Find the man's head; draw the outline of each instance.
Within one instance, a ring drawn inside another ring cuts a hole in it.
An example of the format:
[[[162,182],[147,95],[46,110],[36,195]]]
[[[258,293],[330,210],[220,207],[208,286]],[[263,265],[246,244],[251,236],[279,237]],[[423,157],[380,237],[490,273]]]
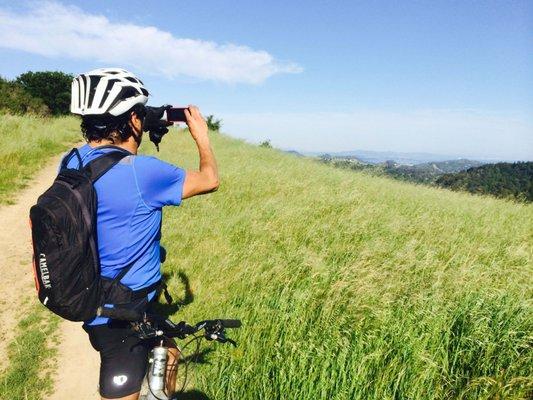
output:
[[[111,141],[114,144],[119,144],[125,142],[131,137],[139,146],[141,142],[144,120],[147,111],[143,105],[136,105],[123,114],[118,116],[96,116],[88,115],[82,117],[81,129],[85,138],[90,142],[93,141],[99,142],[103,140]]]
[[[108,140],[117,144],[127,141],[131,136],[139,146],[142,136],[144,118],[146,114],[145,105],[148,99],[149,94],[141,81],[131,73],[123,69],[115,68],[102,68],[82,74],[75,78],[72,83],[71,112],[82,116],[81,129],[88,141]]]

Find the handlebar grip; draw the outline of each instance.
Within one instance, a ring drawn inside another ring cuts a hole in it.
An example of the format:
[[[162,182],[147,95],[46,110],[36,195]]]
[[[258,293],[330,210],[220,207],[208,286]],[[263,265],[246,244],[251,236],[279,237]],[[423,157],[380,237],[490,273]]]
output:
[[[113,319],[118,320],[133,322],[142,321],[143,319],[143,314],[135,310],[123,308],[115,308],[99,307],[97,310],[97,316],[105,317]]]
[[[223,328],[238,328],[242,326],[242,324],[240,320],[234,319],[223,319],[225,320],[220,320],[221,324],[225,327]]]

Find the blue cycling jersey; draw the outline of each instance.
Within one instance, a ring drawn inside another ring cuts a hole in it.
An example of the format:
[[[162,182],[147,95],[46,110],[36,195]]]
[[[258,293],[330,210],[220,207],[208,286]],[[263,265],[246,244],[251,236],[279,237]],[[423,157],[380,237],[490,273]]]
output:
[[[97,233],[102,277],[114,278],[125,267],[133,263],[132,267],[120,281],[135,291],[148,286],[161,279],[160,264],[160,248],[162,207],[168,205],[180,205],[186,172],[182,169],[153,157],[134,155],[126,157],[95,182],[95,187],[98,198],[97,221]],[[109,147],[93,148],[87,144],[78,149],[84,165],[109,151],[117,151]],[[89,325],[107,324],[108,318],[99,317],[85,322]],[[67,164],[68,168],[77,168],[79,164],[77,157],[71,157]]]

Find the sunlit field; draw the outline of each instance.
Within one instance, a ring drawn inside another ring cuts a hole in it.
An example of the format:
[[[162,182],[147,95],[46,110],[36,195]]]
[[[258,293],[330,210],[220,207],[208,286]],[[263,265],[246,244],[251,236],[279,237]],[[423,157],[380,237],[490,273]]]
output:
[[[528,398],[533,392],[533,352],[532,278],[533,206],[412,185],[350,171],[340,170],[273,150],[255,147],[217,134],[211,134],[221,173],[221,186],[217,193],[184,201],[181,207],[164,210],[163,242],[169,253],[164,269],[169,274],[172,293],[184,297],[183,273],[190,282],[193,301],[174,314],[174,319],[198,320],[215,317],[240,317],[244,328],[231,334],[240,342],[237,350],[217,344],[195,368],[193,386],[214,399],[436,399]],[[187,132],[172,132],[164,138],[159,157],[187,168],[196,167],[198,155]]]

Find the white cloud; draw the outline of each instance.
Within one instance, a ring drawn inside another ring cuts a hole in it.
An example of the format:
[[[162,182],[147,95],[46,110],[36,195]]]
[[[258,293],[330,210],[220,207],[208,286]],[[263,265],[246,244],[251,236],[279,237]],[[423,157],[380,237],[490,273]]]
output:
[[[77,7],[63,5],[56,2],[40,2],[32,4],[31,10],[27,13],[14,12],[0,8],[0,47],[20,50],[49,57],[64,57],[73,59],[97,61],[105,64],[131,67],[147,72],[164,75],[168,77],[187,76],[201,79],[235,83],[260,83],[276,73],[299,73],[302,69],[297,64],[280,62],[267,52],[255,50],[245,46],[232,44],[218,44],[213,42],[175,37],[170,33],[151,26],[143,26],[112,21],[102,15],[90,14]]]
[[[470,110],[445,110],[431,109],[396,112],[377,110],[358,110],[342,113],[263,113],[229,114],[218,113],[224,120],[224,130],[236,136],[255,142],[271,139],[273,145],[280,148],[323,152],[346,151],[358,149],[379,151],[422,152],[478,158],[488,158],[524,160],[533,160],[533,116],[529,115]]]

